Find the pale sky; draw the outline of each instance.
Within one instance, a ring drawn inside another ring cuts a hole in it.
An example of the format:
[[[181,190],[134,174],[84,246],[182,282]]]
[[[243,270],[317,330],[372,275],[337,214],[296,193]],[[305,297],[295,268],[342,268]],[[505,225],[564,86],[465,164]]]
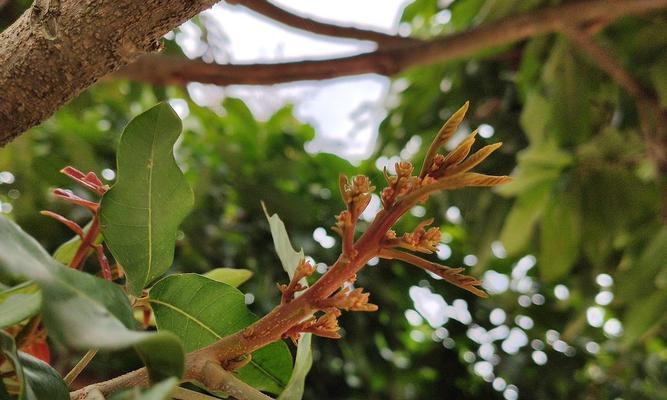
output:
[[[246,101],[257,117],[263,119],[286,103],[295,103],[296,117],[315,126],[318,134],[316,139],[306,147],[310,151],[330,151],[353,160],[369,157],[379,124],[386,114],[385,101],[389,88],[389,79],[375,73],[318,82],[299,82],[270,86],[233,86],[222,88],[193,84],[189,88],[195,100],[201,103],[216,105],[225,96],[239,97]],[[202,16],[207,26],[214,26],[223,50],[208,56],[218,62],[246,63],[329,58],[335,56],[345,56],[373,50],[375,46],[370,42],[328,38],[281,26],[242,7],[220,3]],[[287,9],[325,21],[365,28],[371,28],[389,33],[396,33],[401,13],[408,0],[275,0],[274,3]],[[186,23],[176,39],[189,57],[200,57],[205,50],[199,39],[201,32],[194,24]]]

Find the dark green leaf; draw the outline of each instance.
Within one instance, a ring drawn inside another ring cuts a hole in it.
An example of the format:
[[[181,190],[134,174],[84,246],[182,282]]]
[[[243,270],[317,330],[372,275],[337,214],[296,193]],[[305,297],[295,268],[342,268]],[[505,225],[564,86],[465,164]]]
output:
[[[667,291],[662,290],[652,292],[647,296],[638,301],[633,302],[626,311],[624,317],[624,328],[623,343],[627,345],[632,345],[638,341],[652,329],[662,323],[666,315],[667,303]]]
[[[634,302],[645,295],[647,290],[665,290],[657,286],[657,276],[663,271],[667,271],[667,266],[664,261],[667,260],[667,227],[663,227],[657,231],[643,250],[641,254],[629,269],[620,272],[617,276],[617,296],[620,301],[630,304]]]
[[[579,254],[579,247],[581,235],[580,218],[580,212],[578,200],[575,196],[567,192],[562,192],[546,207],[541,223],[540,239],[539,268],[540,276],[547,282],[553,282],[566,276],[571,269]]]
[[[248,310],[244,303],[244,295],[233,287],[196,274],[169,275],[161,280],[152,287],[149,293],[149,300],[154,312],[158,330],[174,332],[183,342],[187,352],[202,348],[224,337],[240,330],[257,320],[256,316]],[[238,376],[247,383],[261,390],[278,394],[284,387],[290,376],[292,365],[291,355],[285,343],[281,341],[265,347],[253,353],[251,362],[237,371]]]
[[[43,318],[50,336],[75,349],[86,350],[93,348],[112,350],[134,346],[148,367],[152,380],[172,376],[179,376],[183,373],[184,354],[178,338],[167,333],[155,334],[130,330],[135,324],[127,297],[118,285],[64,266],[53,260],[39,244],[12,222],[0,216],[0,271],[24,279],[32,279],[41,288],[43,299]]]
[[[122,135],[117,153],[118,175],[116,184],[103,196],[100,209],[100,217],[103,235],[110,250],[116,259],[125,269],[129,290],[132,294],[139,295],[144,288],[167,271],[172,264],[177,230],[178,226],[191,209],[194,203],[193,194],[174,158],[173,147],[181,132],[181,120],[167,103],[161,103],[134,118],[128,125]]]
[[[3,331],[0,330],[0,349],[2,353],[11,363],[15,372],[19,386],[18,400],[69,400],[69,390],[59,374],[50,366],[46,363],[28,354],[17,351],[16,345],[14,339]]]

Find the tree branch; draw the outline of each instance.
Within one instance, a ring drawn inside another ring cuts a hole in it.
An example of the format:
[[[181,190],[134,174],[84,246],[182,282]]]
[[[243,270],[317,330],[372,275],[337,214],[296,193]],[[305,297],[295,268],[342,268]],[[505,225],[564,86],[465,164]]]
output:
[[[228,4],[240,5],[284,25],[288,26],[312,33],[322,35],[343,38],[372,41],[375,42],[381,47],[385,46],[413,44],[421,42],[421,40],[413,38],[396,36],[374,31],[326,23],[318,21],[292,13],[274,5],[270,2],[265,0],[227,0]]]
[[[113,76],[160,85],[184,85],[190,82],[196,82],[223,85],[242,84],[263,85],[306,80],[319,80],[368,73],[373,73],[391,76],[411,67],[447,61],[473,55],[485,49],[514,42],[534,36],[561,30],[565,25],[573,23],[581,24],[600,21],[609,21],[622,16],[642,13],[667,7],[667,0],[591,0],[583,2],[576,2],[513,16],[466,31],[430,41],[406,46],[382,49],[369,53],[335,59],[265,64],[231,65],[208,64],[201,61],[163,56],[145,56]]]
[[[0,34],[0,145],[4,144],[24,131],[45,119],[68,101],[101,77],[134,60],[140,55],[157,50],[160,46],[159,39],[166,33],[214,4],[217,0],[147,0],[139,2],[132,0],[64,0],[47,2],[47,9],[38,11],[31,7],[9,27]]]

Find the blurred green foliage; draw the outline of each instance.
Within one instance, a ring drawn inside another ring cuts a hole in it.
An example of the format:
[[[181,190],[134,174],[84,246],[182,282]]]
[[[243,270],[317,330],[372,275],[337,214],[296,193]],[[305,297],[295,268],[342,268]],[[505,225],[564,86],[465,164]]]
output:
[[[306,385],[305,398],[365,399],[512,398],[514,392],[527,399],[584,398],[667,399],[667,335],[664,328],[667,305],[667,229],[660,215],[667,201],[658,194],[655,169],[647,156],[634,101],[562,36],[548,35],[486,51],[472,58],[413,69],[395,77],[390,95],[391,108],[381,127],[373,157],[355,166],[331,154],[304,152],[304,145],[315,137],[314,129],[294,118],[291,106],[279,110],[266,121],[258,121],[242,101],[227,97],[220,113],[196,105],[181,88],[156,88],[122,81],[105,81],[88,90],[51,118],[0,151],[0,171],[11,171],[0,184],[0,200],[13,219],[52,251],[71,236],[61,225],[38,214],[38,210],[51,209],[82,223],[88,216],[55,200],[48,193],[54,187],[71,187],[58,170],[67,165],[113,177],[114,151],[120,132],[131,117],[162,100],[181,99],[189,110],[177,156],[195,193],[195,207],[180,229],[174,271],[204,272],[217,267],[247,268],[255,274],[241,289],[254,296],[253,310],[262,315],[279,302],[275,283],[285,281],[259,201],[282,218],[294,244],[319,263],[334,262],[340,247],[324,248],[313,237],[314,229],[330,227],[341,205],[337,190],[338,174],[366,173],[381,187],[381,168],[402,152],[419,165],[426,144],[449,115],[468,99],[472,102],[464,131],[483,124],[481,145],[502,141],[506,144],[484,164],[482,173],[513,173],[517,181],[496,191],[469,189],[441,195],[413,214],[435,215],[447,241],[440,255],[450,266],[467,265],[497,290],[489,299],[480,300],[406,266],[385,262],[366,268],[358,279],[381,309],[376,313],[343,315],[341,323],[346,333],[341,341],[314,339],[314,363]],[[663,13],[620,19],[595,38],[611,49],[634,76],[667,105],[667,17]],[[456,0],[445,9],[437,0],[416,0],[407,6],[402,19],[416,37],[428,38],[458,31],[505,16],[560,2],[533,0]],[[92,365],[90,374],[99,378],[117,373],[101,362]],[[398,232],[412,228],[418,219],[409,216],[400,221]],[[126,363],[114,361],[113,367],[126,370],[136,363],[129,355]],[[55,363],[63,367],[73,361],[69,354],[59,354]],[[11,20],[3,10],[1,22]]]

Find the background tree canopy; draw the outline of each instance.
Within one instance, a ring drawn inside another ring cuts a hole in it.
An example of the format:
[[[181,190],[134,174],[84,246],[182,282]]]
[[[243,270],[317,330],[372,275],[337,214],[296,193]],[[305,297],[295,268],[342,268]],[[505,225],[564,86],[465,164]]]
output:
[[[527,399],[585,398],[667,399],[667,224],[667,118],[667,14],[656,10],[634,15],[604,17],[533,34],[449,57],[424,61],[419,49],[434,40],[513,20],[512,16],[556,6],[595,2],[528,0],[415,0],[404,5],[399,31],[410,36],[368,37],[379,44],[375,54],[401,56],[394,67],[338,73],[329,76],[371,72],[392,76],[391,87],[383,102],[386,112],[370,156],[353,162],[325,151],[305,151],[320,132],[297,118],[291,105],[284,105],[267,117],[258,117],[243,100],[227,95],[214,105],[194,96],[196,86],[129,68],[92,86],[50,118],[0,150],[0,211],[10,216],[52,252],[71,235],[63,226],[38,214],[48,208],[79,222],[85,219],[83,212],[53,199],[51,188],[71,186],[58,171],[67,165],[100,173],[109,183],[114,181],[115,144],[128,119],[162,100],[171,100],[184,118],[184,133],[176,154],[195,193],[195,207],[180,229],[173,271],[202,272],[219,267],[249,268],[255,274],[242,288],[255,313],[265,314],[280,300],[274,283],[284,280],[260,203],[262,199],[285,223],[294,243],[317,263],[319,275],[336,259],[340,243],[329,230],[342,206],[337,189],[339,174],[366,174],[379,183],[384,166],[391,170],[399,155],[420,165],[430,140],[446,118],[468,99],[472,106],[458,140],[478,126],[481,145],[502,141],[504,145],[481,172],[514,175],[515,182],[494,190],[467,189],[440,196],[425,207],[417,207],[399,223],[408,231],[428,211],[445,234],[436,257],[451,266],[467,266],[471,274],[483,278],[491,297],[482,300],[411,269],[383,260],[358,276],[380,311],[342,316],[343,340],[314,339],[314,365],[307,381],[305,398],[376,399],[484,398]],[[182,61],[195,56],[211,63],[225,57],[225,28],[204,14],[166,36],[166,56]],[[85,376],[90,381],[114,376],[139,364],[133,353],[123,358],[98,356]],[[9,26],[31,3],[0,0],[0,29]],[[58,370],[68,370],[78,357],[55,348],[53,362]],[[192,28],[199,31],[200,54],[190,55],[184,39]],[[249,77],[228,83],[263,83],[250,69]],[[327,78],[313,75],[304,66],[304,78]],[[252,7],[264,2],[237,2]],[[259,100],[276,105],[275,99]]]

